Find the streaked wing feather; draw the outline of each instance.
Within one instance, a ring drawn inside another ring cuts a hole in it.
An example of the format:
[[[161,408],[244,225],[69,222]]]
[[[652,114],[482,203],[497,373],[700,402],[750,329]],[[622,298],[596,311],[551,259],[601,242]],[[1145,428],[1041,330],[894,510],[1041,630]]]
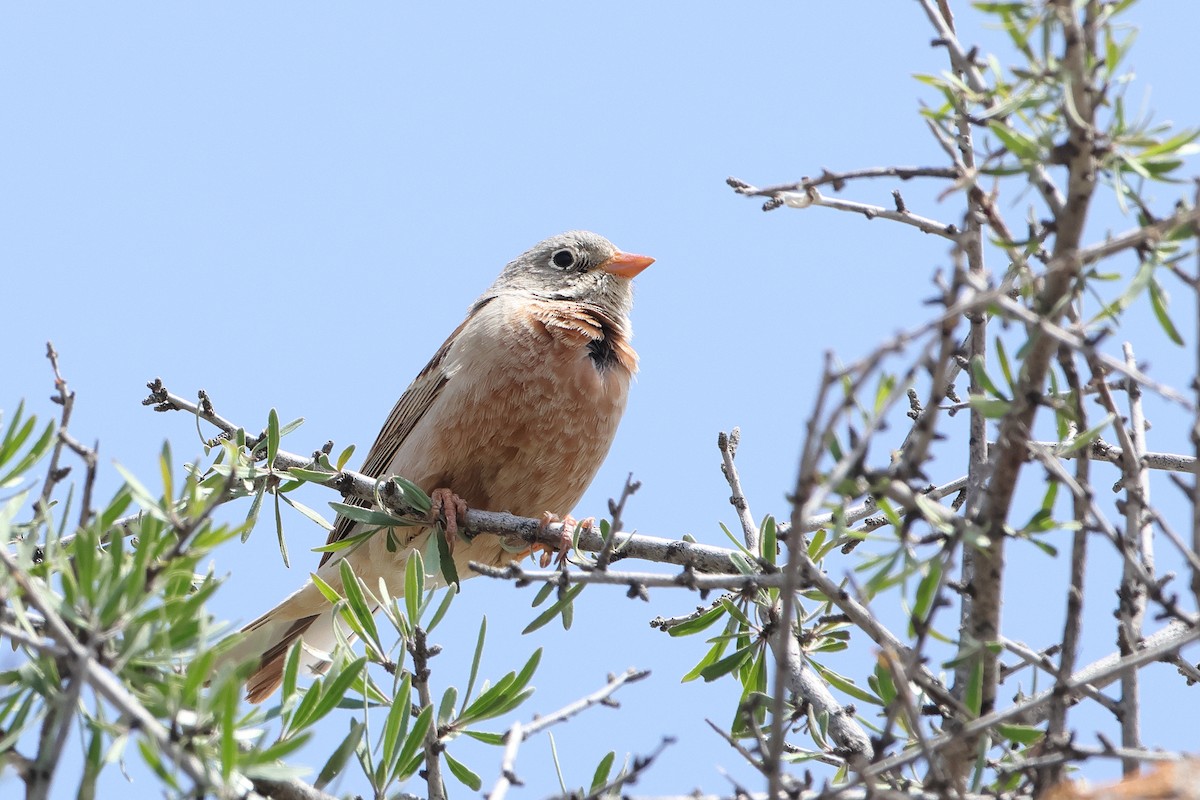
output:
[[[475,304],[466,318],[449,337],[396,403],[367,455],[360,472],[376,478],[383,477],[398,450],[417,424],[432,406],[449,380],[444,371],[444,361],[452,344],[478,311],[493,298],[488,297]],[[339,517],[327,540],[329,544],[346,538],[354,528],[354,522],[344,517]],[[359,498],[350,498],[348,502],[365,507],[371,504]],[[319,564],[324,565],[333,554],[326,551]]]

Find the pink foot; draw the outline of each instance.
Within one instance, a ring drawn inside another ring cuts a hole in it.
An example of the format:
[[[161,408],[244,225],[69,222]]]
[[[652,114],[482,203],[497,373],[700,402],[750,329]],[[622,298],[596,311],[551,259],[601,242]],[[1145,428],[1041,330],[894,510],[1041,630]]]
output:
[[[466,502],[447,488],[437,488],[429,495],[432,502],[430,513],[430,521],[434,522],[443,520],[449,550],[453,553],[458,531],[458,518],[466,516],[468,509]]]
[[[540,567],[547,568],[553,560],[559,567],[564,564],[573,542],[573,534],[576,528],[580,526],[584,529],[589,529],[594,525],[595,521],[594,517],[588,517],[578,523],[571,515],[561,518],[550,512],[544,512],[539,527],[543,533],[551,524],[562,522],[561,538],[557,548],[549,545],[540,544],[533,547],[531,552],[542,551],[539,561]]]

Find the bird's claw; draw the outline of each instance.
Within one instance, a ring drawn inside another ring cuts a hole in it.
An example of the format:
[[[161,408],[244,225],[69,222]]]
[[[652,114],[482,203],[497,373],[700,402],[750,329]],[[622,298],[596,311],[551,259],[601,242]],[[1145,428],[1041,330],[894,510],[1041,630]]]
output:
[[[468,507],[465,501],[448,488],[439,488],[430,493],[431,502],[430,517],[430,522],[443,522],[448,546],[452,554],[458,531],[458,520],[465,517],[468,511]]]
[[[545,512],[542,516],[539,526],[539,532],[545,532],[551,524],[562,522],[562,527],[558,547],[544,544],[535,545],[531,553],[541,550],[539,562],[540,568],[547,568],[553,560],[556,565],[561,567],[566,562],[567,556],[573,544],[573,534],[577,527],[587,529],[593,526],[595,522],[594,517],[590,517],[578,522],[570,515],[561,518],[550,512]]]

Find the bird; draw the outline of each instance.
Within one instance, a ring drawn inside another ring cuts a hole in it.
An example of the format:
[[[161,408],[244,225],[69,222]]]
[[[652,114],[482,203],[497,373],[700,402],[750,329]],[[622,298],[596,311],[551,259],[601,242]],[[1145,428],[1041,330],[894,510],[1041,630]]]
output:
[[[458,518],[470,508],[551,520],[566,519],[593,479],[612,444],[639,361],[631,342],[632,279],[655,261],[650,257],[623,252],[603,236],[587,231],[569,231],[544,240],[507,264],[397,401],[366,457],[360,472],[377,479],[401,475],[430,495],[434,506],[428,521],[367,537],[355,546],[323,553],[316,575],[342,593],[340,560],[346,559],[366,587],[377,587],[381,578],[394,598],[403,595],[406,562],[413,552],[422,552],[439,519],[443,520],[459,577],[471,577],[470,561],[498,567],[508,565],[521,548],[487,532],[454,541]],[[246,627],[229,657],[245,659],[258,655],[257,668],[246,682],[248,700],[261,703],[279,687],[287,653],[296,640],[302,640],[301,665],[314,674],[324,671],[336,641],[334,608],[311,580]],[[364,525],[339,515],[328,538],[331,544],[366,531]]]

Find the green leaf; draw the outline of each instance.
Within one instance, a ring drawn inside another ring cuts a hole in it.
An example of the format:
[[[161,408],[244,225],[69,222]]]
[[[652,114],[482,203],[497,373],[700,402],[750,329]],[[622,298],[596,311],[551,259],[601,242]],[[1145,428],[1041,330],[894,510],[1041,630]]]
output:
[[[340,453],[335,464],[336,468],[339,472],[343,470],[345,466],[349,461],[355,451],[355,447],[352,443]]]
[[[414,550],[407,560],[405,567],[405,609],[411,624],[415,626],[419,624],[419,611],[420,601],[424,591],[424,563],[419,553]]]
[[[299,672],[300,657],[303,646],[301,642],[297,641],[289,649],[285,659],[282,677],[282,684],[281,701],[285,704],[289,702],[296,690]]]
[[[563,594],[559,600],[543,612],[523,629],[522,634],[528,634],[544,626],[567,608],[584,588],[585,584],[578,584],[571,587]]]
[[[1160,283],[1152,278],[1149,285],[1150,290],[1149,295],[1153,310],[1156,318],[1170,340],[1178,345],[1183,346],[1185,343],[1169,316],[1167,309],[1168,298]]]
[[[733,551],[728,554],[731,561],[739,572],[744,575],[756,575],[760,572],[756,565],[749,560],[742,552],[737,551]]]
[[[487,618],[485,614],[482,618],[470,670],[466,691],[463,698],[463,704],[460,710],[460,715],[463,713],[472,695],[477,677],[480,664],[486,636],[487,624]]]
[[[720,599],[721,604],[729,615],[739,623],[743,630],[752,629],[755,625],[741,608],[728,595]]]
[[[307,482],[323,483],[335,477],[334,473],[328,472],[323,470],[298,467],[294,467],[280,473],[281,475],[298,481]]]
[[[727,612],[723,604],[718,604],[717,606],[686,622],[670,627],[667,631],[669,636],[675,637],[695,634],[707,629],[719,619],[723,617]]]
[[[542,649],[538,648],[530,658],[519,674],[509,673],[493,686],[485,690],[460,716],[460,723],[491,718],[505,713],[520,704],[532,693],[532,689],[525,688],[540,662]]]
[[[238,758],[238,744],[235,736],[237,729],[235,722],[239,698],[239,691],[235,684],[227,683],[220,687],[213,708],[216,713],[217,728],[220,732],[220,764],[222,777],[227,780]]]
[[[1200,129],[1194,129],[1183,131],[1168,139],[1147,147],[1138,153],[1139,158],[1156,157],[1165,155],[1182,156],[1194,154],[1200,150],[1194,145],[1190,146],[1200,135]]]
[[[1057,451],[1060,456],[1067,456],[1079,451],[1088,446],[1097,439],[1104,428],[1108,427],[1116,417],[1110,412],[1096,425],[1091,427],[1077,436]]]
[[[39,438],[29,449],[9,470],[0,480],[0,488],[5,488],[15,481],[35,464],[49,451],[56,429],[54,423],[48,423]],[[36,417],[30,416],[27,421],[11,439],[6,435],[5,450],[0,452],[0,464],[6,463],[24,443],[36,423]],[[13,425],[18,422],[20,407],[14,416]]]
[[[433,717],[433,708],[428,706],[423,708],[415,721],[409,734],[405,739],[394,768],[393,774],[395,778],[404,779],[416,771],[411,768],[410,763],[423,744],[426,734],[430,727]]]
[[[266,491],[266,483],[261,483],[255,493],[244,521],[244,530],[241,536],[241,540],[244,544],[248,539],[256,524],[261,511],[262,502]]]
[[[983,672],[982,660],[978,655],[973,660],[968,680],[967,690],[964,699],[964,704],[974,718],[979,716],[981,710],[982,698]]]
[[[322,790],[339,775],[355,751],[366,729],[365,724],[356,719],[350,718],[350,729],[347,735],[334,751],[321,769],[314,784],[315,789]]]
[[[172,499],[175,495],[172,467],[174,462],[171,454],[169,442],[164,442],[160,453],[159,464],[163,488],[163,497]]]
[[[810,659],[808,662],[821,677],[834,687],[860,701],[874,704],[878,704],[878,698],[858,686],[851,680],[828,668]]]
[[[457,688],[453,686],[449,686],[445,691],[439,705],[436,719],[439,725],[444,725],[452,718],[457,700],[458,693]]]
[[[539,647],[530,657],[517,675],[514,681],[514,686],[518,688],[524,688],[531,679],[540,664],[543,649]]]
[[[318,679],[312,686],[302,691],[299,702],[282,730],[281,738],[288,738],[301,731],[308,722],[316,705],[320,698],[320,680]]]
[[[150,739],[138,737],[137,742],[138,750],[147,766],[154,772],[157,777],[176,792],[180,792],[181,788],[176,778],[174,767],[168,768],[160,756],[158,746],[150,744]]]
[[[1029,539],[1028,541],[1048,555],[1056,558],[1058,555],[1058,550],[1053,545],[1039,539]],[[1059,524],[1058,529],[1066,531],[1080,526],[1069,522]]]
[[[503,746],[505,743],[505,734],[472,730],[464,730],[463,734],[486,744],[497,746]]]
[[[609,751],[600,761],[593,775],[589,790],[589,794],[594,793],[609,782],[609,778],[613,764],[615,760],[615,751]]]
[[[0,465],[7,463],[26,441],[36,424],[36,416],[31,416],[22,423],[24,416],[24,401],[20,401],[12,419],[9,424],[0,443]],[[46,426],[52,430],[53,424]]]
[[[868,701],[874,704],[889,707],[899,695],[892,675],[881,659],[876,662],[873,675],[868,680],[868,684],[875,689],[878,697]]]
[[[299,502],[290,498],[286,495],[282,494],[277,494],[280,499],[325,530],[330,531],[334,530],[334,525],[329,522],[314,510]]]
[[[738,702],[733,722],[729,727],[735,739],[753,735],[753,729],[749,724],[752,719],[761,729],[765,728],[769,699],[766,693],[766,648],[760,648],[757,656],[746,662],[741,671],[740,677],[743,689]]]
[[[330,502],[329,505],[339,514],[353,521],[384,528],[391,527],[406,527],[421,523],[417,520],[393,516],[385,512],[361,506],[338,502]]]
[[[312,552],[329,553],[352,548],[357,546],[376,534],[380,529],[374,528],[329,543],[311,548]]]
[[[452,586],[447,588],[443,595],[443,598],[430,621],[426,627],[426,632],[432,632],[447,613],[451,603],[458,592],[458,588]]]
[[[1040,149],[1036,141],[1017,131],[1005,122],[997,120],[992,120],[987,124],[990,130],[1010,153],[1023,162],[1040,160]]]
[[[437,548],[440,559],[441,573],[447,586],[460,587],[460,582],[455,563],[450,551],[447,536],[442,526],[438,524],[436,532]]]
[[[313,572],[310,577],[316,587],[331,604],[336,604],[344,599],[334,588],[320,577],[317,573]]]
[[[938,558],[934,558],[929,561],[926,573],[919,583],[912,613],[912,618],[921,622],[927,622],[939,589],[941,585],[942,563]],[[916,632],[910,624],[910,632],[915,636]]]
[[[411,716],[411,675],[406,673],[396,694],[384,722],[380,748],[380,764],[396,764],[400,759],[397,752],[398,744],[404,740],[408,727],[408,722]]]
[[[693,668],[681,678],[681,682],[688,682],[700,677],[706,668],[717,662],[726,649],[729,641],[728,637],[720,637],[709,650]],[[731,631],[734,625],[733,620],[728,620],[725,631]]]
[[[777,560],[778,553],[777,534],[777,528],[775,518],[769,514],[764,520],[760,528],[761,536],[761,556],[768,564],[775,565]]]
[[[384,652],[372,611],[361,585],[347,558],[340,561],[340,574],[347,603],[346,608],[353,616],[369,644],[382,656]]]
[[[277,492],[272,492],[278,543],[283,563],[286,568],[290,568],[290,563],[282,521],[281,511],[279,503],[280,496]]]
[[[319,700],[314,706],[309,716],[304,722],[305,727],[321,719],[334,709],[342,699],[352,684],[359,679],[368,659],[364,655],[349,663],[333,677],[325,681],[321,691]]]
[[[971,408],[977,410],[986,418],[993,419],[1002,417],[1007,414],[1011,407],[1011,403],[1005,400],[987,398],[977,395],[973,395],[968,398],[968,402]]]
[[[549,742],[551,758],[560,789],[561,796],[565,796],[568,794],[558,753],[557,743],[553,733],[547,733],[547,737]]]
[[[114,462],[114,467],[128,486],[134,498],[148,515],[162,522],[168,522],[167,516],[157,498],[130,472],[118,463]]]
[[[1154,265],[1149,261],[1143,261],[1139,266],[1133,277],[1118,298],[1104,307],[1100,312],[1096,314],[1092,321],[1105,318],[1114,319],[1130,305],[1134,299],[1146,289],[1152,280]]]
[[[1007,353],[1001,338],[998,335],[995,339],[995,350],[999,364],[1007,385],[1010,391],[1015,391],[1016,384]]]
[[[276,409],[273,407],[269,410],[267,433],[267,468],[273,468],[279,449],[281,434],[278,414]]]
[[[79,785],[79,791],[75,800],[94,800],[96,785],[103,763],[103,736],[99,728],[90,726],[91,730],[86,757],[84,763],[84,772]]]
[[[877,415],[881,413],[895,389],[896,385],[896,380],[895,376],[888,374],[883,374],[879,378],[874,400],[873,414]]]
[[[710,682],[730,673],[739,668],[752,655],[755,645],[752,644],[737,650],[733,653],[709,665],[700,671],[700,675],[706,682]]]
[[[473,791],[479,791],[482,785],[481,777],[463,764],[451,756],[449,752],[443,751],[442,755],[444,758],[450,771],[454,776],[458,780]]]
[[[534,598],[531,603],[531,607],[537,607],[550,597],[556,587],[554,583],[547,582],[542,584],[536,593]]]
[[[405,504],[414,510],[420,515],[428,515],[432,508],[432,502],[428,495],[416,484],[400,476],[393,476],[392,481],[399,488]]]
[[[1006,739],[1022,745],[1031,745],[1041,740],[1045,736],[1044,731],[1031,726],[1000,723],[996,727],[997,732]]]
[[[995,385],[987,374],[982,357],[977,355],[972,357],[970,364],[972,377],[979,386],[994,397],[1007,402],[1008,400]]]

